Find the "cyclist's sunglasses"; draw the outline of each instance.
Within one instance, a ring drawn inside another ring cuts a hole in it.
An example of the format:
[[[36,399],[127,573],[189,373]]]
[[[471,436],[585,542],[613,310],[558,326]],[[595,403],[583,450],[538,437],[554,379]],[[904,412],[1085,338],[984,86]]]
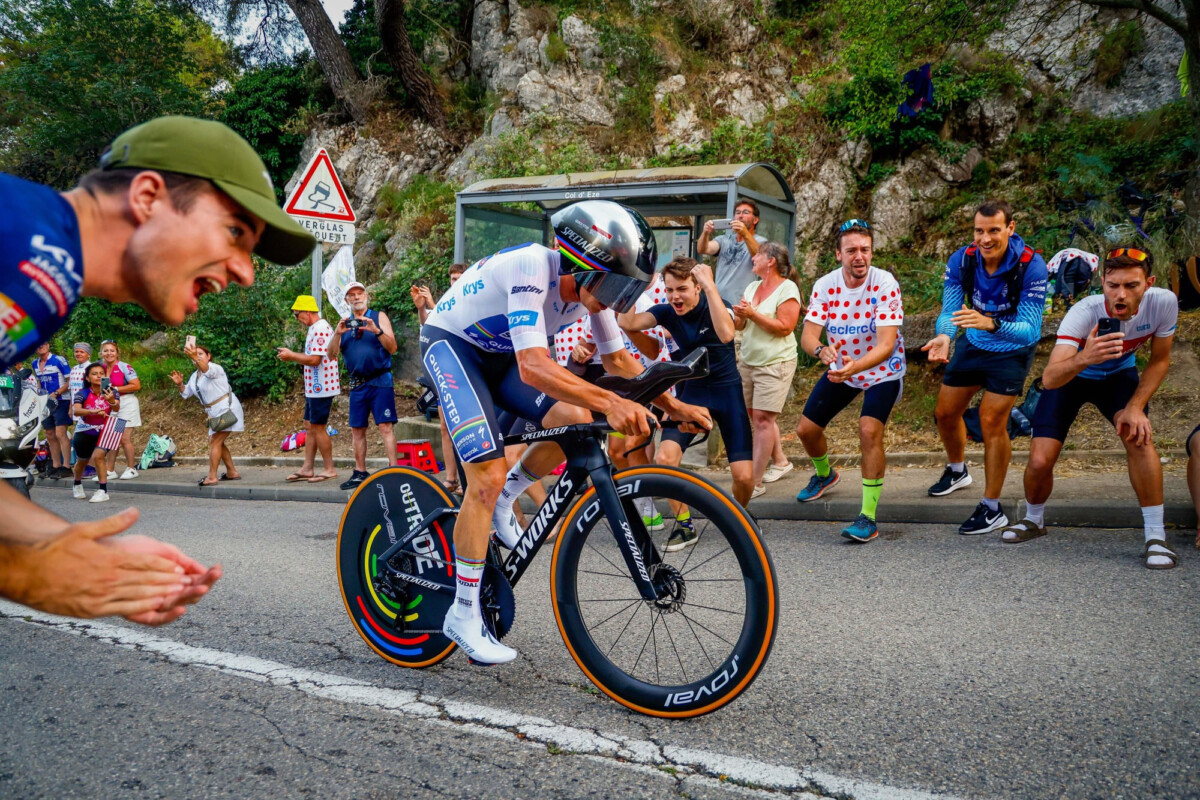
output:
[[[1141,250],[1130,248],[1120,248],[1109,251],[1106,256],[1106,260],[1124,256],[1139,262],[1144,262],[1150,258],[1150,254]]]
[[[858,218],[854,218],[847,221],[842,224],[839,229],[839,233],[843,233],[855,227],[863,228],[869,230],[871,229],[870,224],[864,220]]]

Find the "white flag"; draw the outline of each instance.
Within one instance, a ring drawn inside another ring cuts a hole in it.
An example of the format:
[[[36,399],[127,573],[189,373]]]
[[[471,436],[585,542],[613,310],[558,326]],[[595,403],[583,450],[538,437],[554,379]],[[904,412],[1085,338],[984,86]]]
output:
[[[355,281],[355,268],[351,246],[344,246],[338,250],[322,274],[322,288],[341,318],[349,318],[351,314],[351,308],[344,298],[345,286]]]

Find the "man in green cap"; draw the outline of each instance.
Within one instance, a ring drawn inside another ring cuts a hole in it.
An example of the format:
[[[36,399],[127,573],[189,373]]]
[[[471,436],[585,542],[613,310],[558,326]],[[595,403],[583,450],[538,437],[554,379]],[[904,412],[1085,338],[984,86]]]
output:
[[[248,286],[254,281],[252,253],[281,264],[297,264],[315,247],[314,238],[279,209],[265,165],[245,140],[218,122],[176,116],[154,119],[120,134],[101,158],[100,167],[84,176],[76,189],[63,193],[0,173],[0,371],[20,361],[59,330],[82,295],[139,304],[160,322],[176,326],[197,309],[199,296],[236,282]],[[28,501],[4,482],[0,487],[0,595],[43,611],[85,618],[116,615],[144,624],[163,624],[176,619],[220,577],[221,566],[206,568],[173,547],[144,536],[111,537],[128,529],[137,519],[136,508],[95,522],[71,524]]]

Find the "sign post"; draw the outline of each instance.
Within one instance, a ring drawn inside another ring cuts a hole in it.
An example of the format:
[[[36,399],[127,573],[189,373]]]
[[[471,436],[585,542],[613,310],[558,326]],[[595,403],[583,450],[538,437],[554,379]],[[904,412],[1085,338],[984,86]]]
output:
[[[353,246],[356,217],[327,152],[324,148],[319,148],[303,172],[303,176],[285,202],[284,211],[311,232],[318,241],[313,253],[312,280],[312,294],[321,306],[322,242]]]

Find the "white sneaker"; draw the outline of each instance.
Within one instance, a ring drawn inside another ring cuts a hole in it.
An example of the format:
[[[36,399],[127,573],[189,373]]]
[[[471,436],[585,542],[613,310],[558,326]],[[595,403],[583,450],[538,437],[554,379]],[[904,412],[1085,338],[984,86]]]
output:
[[[781,478],[789,472],[793,470],[794,466],[790,461],[783,466],[778,466],[772,463],[768,466],[763,475],[763,483],[773,483]]]
[[[443,634],[455,642],[468,656],[473,661],[485,664],[496,664],[512,662],[517,656],[517,651],[502,644],[488,631],[481,617],[475,616],[464,618],[459,617],[452,608],[446,615],[443,625]]]
[[[136,470],[131,467],[127,467],[123,473],[119,476],[119,480],[127,480],[136,478],[139,474],[137,470]]]
[[[510,550],[514,550],[521,537],[522,532],[518,524],[514,513],[509,509],[507,513],[502,513],[499,507],[494,512],[492,523],[494,531],[504,547]]]
[[[88,501],[92,503],[108,502],[111,498],[105,490],[97,490]]]
[[[766,489],[765,485],[759,485],[754,487],[752,491],[751,499],[756,498],[766,493]]]
[[[74,484],[72,490],[72,494],[73,498],[78,499],[86,499],[86,494],[84,488],[78,484]]]

